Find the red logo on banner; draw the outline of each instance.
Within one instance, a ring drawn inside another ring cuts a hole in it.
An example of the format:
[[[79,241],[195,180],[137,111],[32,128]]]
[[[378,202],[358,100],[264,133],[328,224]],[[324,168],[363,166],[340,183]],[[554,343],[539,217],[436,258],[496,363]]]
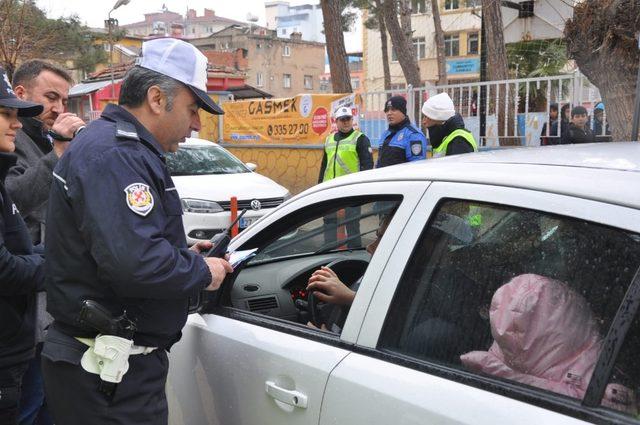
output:
[[[316,134],[320,135],[326,131],[328,127],[328,111],[323,107],[318,107],[314,112],[312,120],[312,129]]]

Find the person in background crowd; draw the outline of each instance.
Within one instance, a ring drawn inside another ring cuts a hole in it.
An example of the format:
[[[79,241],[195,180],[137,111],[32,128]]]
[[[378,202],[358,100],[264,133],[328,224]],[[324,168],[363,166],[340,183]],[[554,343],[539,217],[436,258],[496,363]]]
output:
[[[549,108],[549,117],[548,122],[543,123],[542,129],[540,135],[540,145],[542,146],[556,144],[560,136],[550,131],[547,135],[547,131],[552,129],[554,125],[557,121],[559,112],[557,103],[552,103]]]
[[[561,138],[561,144],[589,143],[593,143],[595,140],[594,134],[587,125],[588,116],[586,108],[579,106],[575,106],[571,112],[571,121],[566,132],[565,131]]]
[[[595,137],[595,142],[606,142],[611,141],[611,133],[608,122],[605,123],[604,118],[605,110],[603,102],[598,102],[594,108],[593,115],[593,130]]]
[[[429,141],[432,147],[434,157],[439,157],[472,152],[477,152],[478,148],[472,133],[465,129],[463,118],[460,114],[456,113],[453,102],[447,93],[441,93],[431,97],[423,104],[422,111],[422,125],[428,128],[429,136]]]
[[[562,135],[565,134],[568,129],[571,119],[571,104],[567,103],[562,106],[560,112],[560,119],[555,122],[551,127],[551,133],[557,137],[548,141],[552,144],[560,144],[562,139]]]
[[[373,168],[373,160],[370,142],[367,136],[353,127],[353,115],[351,109],[343,106],[337,109],[334,114],[338,131],[328,136],[325,142],[325,148],[319,174],[318,183],[330,180],[348,174]],[[345,208],[346,227],[348,239],[346,244],[350,248],[360,248],[362,244],[360,237],[351,240],[351,236],[360,234],[359,220],[355,218],[360,216],[360,207],[355,207]],[[337,214],[333,214],[324,218],[325,226],[325,243],[329,244],[337,241]]]
[[[426,158],[427,141],[422,131],[411,124],[407,114],[407,103],[405,98],[401,96],[393,96],[387,100],[384,110],[389,127],[380,138],[378,160],[376,166],[378,168],[394,165],[406,162],[421,160]]]
[[[0,425],[13,425],[17,423],[23,375],[34,354],[35,342],[34,338],[36,291],[43,291],[45,278],[43,255],[35,253],[28,230],[16,205],[2,183],[0,183],[0,380]],[[32,117],[41,113],[43,109],[42,105],[18,99],[10,85],[6,72],[0,67],[0,181],[4,182],[7,172],[16,162],[17,158],[14,154],[16,133],[23,127],[18,117]]]
[[[35,117],[19,117],[23,128],[16,134],[16,147],[17,163],[9,171],[6,181],[7,188],[28,226],[34,246],[44,242],[45,216],[49,192],[53,176],[52,172],[59,158],[68,147],[73,135],[86,124],[73,113],[65,112],[69,91],[73,81],[68,72],[57,65],[35,58],[20,65],[13,75],[13,87],[16,94],[21,99],[38,103],[44,106],[42,113]],[[23,378],[23,387],[19,418],[20,425],[33,425],[36,420],[39,425],[52,425],[46,406],[40,363],[40,355],[46,327],[51,323],[51,318],[46,312],[46,295],[42,292],[38,297],[36,312],[36,354]]]
[[[143,42],[141,59],[124,77],[118,105],[108,105],[100,117],[79,134],[55,167],[47,214],[46,255],[48,312],[55,318],[48,331],[42,352],[42,365],[47,399],[54,421],[61,425],[109,424],[162,425],[169,421],[165,389],[168,367],[167,351],[178,341],[187,318],[190,302],[204,290],[217,290],[232,267],[224,258],[203,258],[200,251],[211,248],[211,242],[201,242],[188,250],[182,219],[181,202],[165,162],[165,154],[175,151],[191,132],[201,130],[199,107],[212,114],[222,114],[223,110],[206,94],[207,58],[195,47],[179,39],[160,38]],[[108,319],[118,321],[120,332],[79,320],[88,308],[86,301],[99,302]],[[117,362],[128,358],[128,368]]]

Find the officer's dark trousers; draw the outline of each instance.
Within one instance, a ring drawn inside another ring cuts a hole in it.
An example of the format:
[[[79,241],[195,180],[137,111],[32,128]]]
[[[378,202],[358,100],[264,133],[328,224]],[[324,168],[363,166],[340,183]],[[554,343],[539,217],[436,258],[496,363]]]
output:
[[[156,350],[146,355],[129,356],[129,369],[117,387],[112,398],[99,391],[100,383],[99,375],[86,372],[80,365],[81,356],[88,347],[74,339],[50,330],[47,336],[42,354],[42,366],[45,383],[45,393],[54,422],[58,425],[129,425],[164,425],[168,423],[168,411],[165,390],[165,386],[168,368],[168,358],[165,350]]]
[[[360,234],[360,222],[358,218],[362,212],[359,206],[357,207],[349,207],[345,208],[345,217],[342,221],[348,221],[345,227],[346,227],[347,239]],[[324,217],[324,232],[325,244],[334,244],[337,240],[338,214],[334,213]],[[347,242],[347,247],[351,249],[362,248],[362,242],[360,237],[356,237]]]
[[[18,408],[20,397],[22,377],[27,367],[26,363],[4,368],[0,368],[0,425],[15,425],[17,422]]]

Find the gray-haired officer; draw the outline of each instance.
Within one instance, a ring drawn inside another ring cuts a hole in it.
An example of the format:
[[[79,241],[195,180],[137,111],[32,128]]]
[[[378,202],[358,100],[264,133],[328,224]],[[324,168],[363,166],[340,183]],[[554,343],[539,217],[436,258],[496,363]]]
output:
[[[176,150],[185,137],[200,129],[199,107],[214,115],[224,113],[206,94],[207,60],[194,46],[176,39],[163,38],[144,42],[139,62],[124,77],[118,105],[107,105],[100,119],[89,124],[68,149],[55,168],[47,215],[46,245],[48,281],[47,286],[48,310],[54,318],[42,352],[46,394],[55,422],[61,424],[167,424],[168,415],[165,387],[168,368],[167,350],[178,341],[188,313],[189,299],[203,290],[216,290],[232,267],[225,259],[201,257],[200,250],[210,247],[210,243],[202,243],[188,250],[181,218],[181,203],[165,163],[165,154]],[[125,317],[110,331],[98,333],[99,326],[89,325],[99,312],[87,309],[87,301],[94,301],[104,307],[106,317]]]

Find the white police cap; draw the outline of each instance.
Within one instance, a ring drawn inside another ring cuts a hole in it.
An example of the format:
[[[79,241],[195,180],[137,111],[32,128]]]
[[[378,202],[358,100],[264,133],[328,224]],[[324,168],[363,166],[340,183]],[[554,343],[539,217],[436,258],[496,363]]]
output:
[[[207,57],[194,46],[184,41],[173,38],[157,38],[143,43],[141,57],[137,59],[136,64],[144,68],[152,70],[172,78],[185,84],[197,97],[202,108],[211,114],[224,114],[224,111],[206,94],[207,70]]]

